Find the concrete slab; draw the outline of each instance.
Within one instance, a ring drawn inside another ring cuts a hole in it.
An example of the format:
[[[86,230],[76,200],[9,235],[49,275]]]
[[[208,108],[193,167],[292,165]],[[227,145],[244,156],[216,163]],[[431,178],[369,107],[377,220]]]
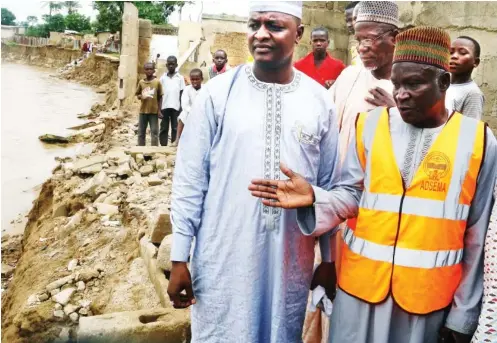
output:
[[[153,284],[160,301],[161,305],[165,308],[172,308],[169,298],[167,294],[168,281],[165,276],[164,272],[159,268],[156,260],[158,249],[149,241],[148,237],[144,236],[140,241],[140,248],[141,256],[143,259],[147,268],[150,280]]]
[[[171,155],[176,154],[177,149],[172,147],[164,146],[156,147],[158,146],[136,146],[130,148],[126,150],[126,152],[134,157],[138,154],[142,154],[144,156],[152,156],[157,153],[167,155]]]
[[[160,244],[166,235],[172,234],[172,227],[170,219],[170,212],[167,207],[162,206],[156,210],[151,216],[150,223],[152,226],[151,242],[156,244]]]
[[[77,332],[77,343],[83,343],[176,343],[189,342],[191,338],[189,314],[189,310],[161,309],[151,309],[142,311],[120,312],[88,317],[81,317],[79,323],[79,328]]]

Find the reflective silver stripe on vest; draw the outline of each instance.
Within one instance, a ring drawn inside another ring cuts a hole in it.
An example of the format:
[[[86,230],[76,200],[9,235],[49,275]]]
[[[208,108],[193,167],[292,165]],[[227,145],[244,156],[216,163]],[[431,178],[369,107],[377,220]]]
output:
[[[440,200],[436,200],[405,196],[402,208],[402,213],[432,218],[456,220],[466,220],[469,214],[470,206],[458,204],[448,203]],[[360,207],[363,208],[373,210],[398,213],[400,208],[401,195],[381,194],[364,192],[360,202]]]
[[[451,181],[444,201],[427,199],[412,197],[407,195],[404,200],[402,209],[402,213],[407,214],[423,216],[434,218],[442,218],[454,220],[466,220],[469,213],[469,206],[460,204],[459,198],[462,191],[462,187],[469,167],[477,133],[478,121],[467,117],[462,116],[461,123],[461,133],[458,138],[457,143],[457,148],[454,163],[451,167],[452,171]],[[367,159],[364,183],[364,191],[359,206],[367,209],[399,213],[401,195],[378,194],[370,193],[371,175],[372,146],[375,133],[381,116],[383,112],[379,113],[379,109],[371,111],[364,129],[363,141],[367,152]]]
[[[463,256],[463,249],[453,250],[430,251],[409,249],[397,247],[395,250],[395,265],[407,267],[430,269],[434,268],[451,266],[461,263]],[[388,246],[375,243],[366,240],[355,236],[353,230],[346,227],[344,234],[344,242],[352,252],[372,260],[390,263],[393,263],[394,250],[394,246]]]

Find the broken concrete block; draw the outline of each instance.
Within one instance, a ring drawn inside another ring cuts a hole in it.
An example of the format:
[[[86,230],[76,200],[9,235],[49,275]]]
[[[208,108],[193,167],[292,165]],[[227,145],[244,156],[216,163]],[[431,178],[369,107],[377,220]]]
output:
[[[151,224],[153,229],[151,237],[151,242],[156,244],[160,244],[166,235],[172,234],[172,227],[170,219],[170,211],[164,206],[160,206],[153,215],[151,220]]]
[[[71,260],[68,264],[68,271],[72,271],[77,268],[78,263],[78,259],[75,259]]]
[[[45,134],[38,137],[40,141],[50,144],[64,144],[69,143],[69,139],[66,137],[49,134]]]
[[[98,270],[94,269],[86,269],[88,270],[84,270],[76,274],[76,281],[80,281],[87,282],[95,278],[98,278],[99,274]]]
[[[110,215],[118,214],[119,212],[119,207],[115,205],[113,205],[102,203],[97,203],[95,205],[99,214],[106,215]]]
[[[173,235],[171,234],[166,236],[165,236],[161,243],[158,251],[157,260],[157,266],[162,270],[167,271],[171,271],[172,267],[172,263],[170,259],[170,257],[172,242]]]
[[[143,154],[138,154],[135,156],[135,160],[137,164],[141,166],[144,162],[144,158]]]
[[[75,291],[75,288],[68,288],[64,290],[57,294],[52,297],[52,300],[62,305],[67,305],[69,302],[72,296]]]
[[[165,159],[157,159],[156,162],[156,169],[159,171],[163,171],[167,169],[167,160]]]
[[[163,182],[162,178],[161,180],[157,175],[153,175],[148,177],[147,182],[149,186],[154,186],[161,185]]]
[[[140,168],[139,171],[142,176],[147,176],[153,173],[154,171],[154,169],[152,165],[145,165]]]
[[[103,165],[101,164],[97,164],[83,168],[79,170],[79,173],[84,174],[96,174],[102,171],[103,169]]]
[[[190,340],[190,322],[188,310],[178,310],[172,309],[161,309],[111,313],[97,316],[87,317],[81,317],[80,320],[77,334],[78,342],[107,343],[139,343],[143,342],[152,343],[171,343],[186,342]]]
[[[142,154],[144,156],[149,156],[153,158],[154,154],[158,153],[166,155],[176,154],[176,148],[165,146],[136,146],[129,148],[125,151],[134,157],[138,154]]]
[[[115,173],[120,176],[130,176],[132,175],[132,171],[129,162],[125,162],[123,163],[122,163],[116,168]]]
[[[68,315],[72,313],[77,311],[80,307],[80,306],[75,305],[71,304],[67,304],[69,305],[64,306],[63,310],[66,315]]]
[[[104,155],[97,155],[86,159],[82,159],[78,160],[74,163],[74,170],[78,172],[82,169],[87,168],[91,166],[105,163],[107,161],[107,157]]]

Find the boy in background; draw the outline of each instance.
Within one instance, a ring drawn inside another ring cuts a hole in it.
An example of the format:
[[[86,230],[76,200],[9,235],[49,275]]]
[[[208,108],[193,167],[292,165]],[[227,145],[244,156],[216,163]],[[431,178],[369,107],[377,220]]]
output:
[[[171,122],[171,146],[177,146],[176,138],[177,132],[177,121],[181,106],[181,96],[185,86],[184,78],[176,71],[178,65],[176,56],[169,56],[166,62],[167,72],[160,78],[160,82],[164,90],[164,97],[161,108],[162,118],[160,129],[159,138],[161,146],[167,146],[169,133],[169,122]]]
[[[472,38],[467,36],[461,36],[452,42],[450,51],[451,53],[450,65],[451,79],[451,84],[446,94],[446,108],[451,112],[456,111],[466,116],[481,120],[483,114],[484,96],[477,84],[472,80],[471,76],[474,68],[478,66],[480,62],[480,46],[478,42]]]
[[[182,95],[181,102],[182,111],[179,117],[178,128],[178,136],[177,141],[179,142],[183,129],[196,97],[201,88],[203,80],[203,74],[201,70],[197,68],[190,70],[190,81],[191,85],[186,86],[184,91]]]
[[[149,62],[144,64],[145,79],[140,80],[137,87],[136,94],[141,103],[139,118],[138,137],[138,146],[145,146],[146,139],[145,137],[148,124],[150,124],[151,140],[151,146],[158,146],[158,119],[161,114],[160,111],[163,94],[163,89],[161,84],[157,78],[154,75],[155,70],[154,63]]]
[[[212,62],[214,63],[207,69],[207,73],[206,78],[207,76],[207,81],[229,70],[230,70],[230,68],[228,64],[228,58],[227,54],[224,50],[220,49],[214,53]]]

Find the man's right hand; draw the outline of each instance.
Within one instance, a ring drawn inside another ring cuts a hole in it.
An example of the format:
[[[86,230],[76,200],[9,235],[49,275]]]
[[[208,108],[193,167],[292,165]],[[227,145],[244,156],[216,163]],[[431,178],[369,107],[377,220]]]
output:
[[[259,198],[262,198],[262,203],[267,206],[284,208],[287,209],[292,209],[312,206],[314,202],[314,191],[311,185],[300,175],[295,173],[284,164],[280,164],[280,169],[289,179],[284,181],[278,180],[274,180],[256,179],[252,181],[248,188],[252,195]]]
[[[172,268],[168,287],[167,292],[174,308],[186,308],[196,303],[196,301],[193,293],[191,277],[190,273],[187,266],[187,262],[172,262]]]

